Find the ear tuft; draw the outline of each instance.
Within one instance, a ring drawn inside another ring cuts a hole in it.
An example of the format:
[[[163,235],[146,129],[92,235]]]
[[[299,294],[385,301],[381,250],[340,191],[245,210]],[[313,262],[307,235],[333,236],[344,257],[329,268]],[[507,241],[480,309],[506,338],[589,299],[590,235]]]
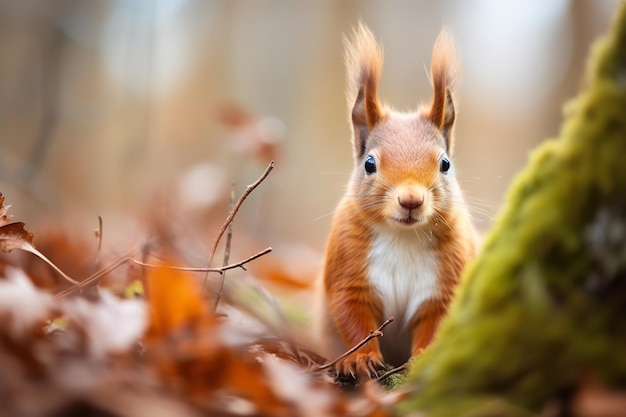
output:
[[[449,31],[444,28],[439,35],[435,43],[433,50],[431,66],[431,75],[434,95],[432,104],[427,117],[441,132],[446,142],[447,154],[451,154],[453,145],[452,130],[455,118],[454,91],[454,86],[456,79],[458,66],[453,39]]]
[[[360,159],[364,154],[367,147],[367,139],[371,130],[383,118],[383,112],[377,98],[377,88],[382,68],[383,58],[383,53],[370,30],[360,22],[349,39],[345,39],[345,56],[347,69],[348,85],[347,98],[353,129],[353,144],[356,160]]]

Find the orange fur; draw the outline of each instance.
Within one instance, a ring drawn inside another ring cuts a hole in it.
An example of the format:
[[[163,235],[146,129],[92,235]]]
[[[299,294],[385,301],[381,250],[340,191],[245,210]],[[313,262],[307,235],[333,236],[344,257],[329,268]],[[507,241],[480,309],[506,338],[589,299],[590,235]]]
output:
[[[320,292],[319,327],[330,354],[338,355],[358,343],[385,320],[388,313],[397,314],[396,321],[389,325],[382,340],[375,339],[337,364],[336,371],[341,374],[369,378],[386,362],[398,365],[423,351],[434,338],[439,323],[453,298],[462,270],[476,252],[475,232],[453,171],[444,168],[453,148],[452,130],[455,117],[453,90],[453,76],[456,68],[452,38],[444,30],[435,44],[431,68],[434,96],[429,108],[410,113],[401,113],[380,104],[377,97],[377,88],[382,66],[382,51],[367,28],[359,24],[351,41],[346,42],[346,59],[348,71],[348,102],[352,123],[355,166],[347,192],[337,208],[328,242]]]

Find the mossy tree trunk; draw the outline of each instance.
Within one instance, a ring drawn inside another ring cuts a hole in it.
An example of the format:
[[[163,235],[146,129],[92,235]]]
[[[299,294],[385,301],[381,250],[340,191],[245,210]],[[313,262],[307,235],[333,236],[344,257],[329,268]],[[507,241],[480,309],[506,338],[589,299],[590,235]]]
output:
[[[506,208],[487,237],[482,253],[466,272],[458,297],[435,342],[427,352],[415,361],[408,380],[416,392],[398,408],[400,412],[421,411],[430,416],[539,415],[550,409],[564,415],[576,414],[575,399],[590,379],[604,386],[626,391],[626,5],[622,4],[607,36],[596,44],[590,59],[586,91],[566,106],[566,116],[559,139],[544,143],[534,154],[527,168],[519,175],[508,196]]]

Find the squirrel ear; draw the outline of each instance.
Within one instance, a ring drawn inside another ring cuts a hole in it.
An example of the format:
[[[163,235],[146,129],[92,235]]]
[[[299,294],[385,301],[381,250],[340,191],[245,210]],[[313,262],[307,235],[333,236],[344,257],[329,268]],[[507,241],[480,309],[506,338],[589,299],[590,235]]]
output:
[[[428,117],[431,122],[441,131],[446,143],[446,151],[450,156],[453,143],[452,130],[455,119],[455,109],[452,94],[449,88],[445,88],[445,92],[437,94],[435,90],[435,95]]]
[[[363,157],[365,153],[367,145],[367,139],[371,130],[381,118],[381,110],[376,95],[376,88],[372,93],[367,85],[362,85],[358,92],[356,100],[352,109],[351,116],[353,127],[355,156],[358,160]]]
[[[431,75],[434,93],[433,101],[427,117],[441,132],[446,142],[446,150],[450,156],[453,146],[452,129],[454,124],[455,116],[455,110],[452,90],[457,69],[457,61],[452,36],[445,28],[439,35],[435,43],[433,50],[431,68]]]
[[[372,129],[383,118],[383,112],[377,98],[377,87],[382,67],[382,52],[373,35],[363,24],[359,23],[351,38],[345,40],[346,50],[345,55],[346,59],[348,82],[348,89],[347,93],[348,105],[351,110],[351,118],[353,129],[353,144],[356,160],[362,159],[367,147],[367,139]]]

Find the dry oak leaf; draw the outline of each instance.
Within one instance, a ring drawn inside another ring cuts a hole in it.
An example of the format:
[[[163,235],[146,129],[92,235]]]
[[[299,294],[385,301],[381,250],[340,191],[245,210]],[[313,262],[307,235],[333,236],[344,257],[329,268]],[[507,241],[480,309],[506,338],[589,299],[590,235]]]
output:
[[[4,197],[1,192],[0,195],[0,226],[3,226],[11,222],[13,216],[7,214],[8,211],[12,205],[4,206]]]
[[[4,206],[4,197],[0,192],[0,250],[6,253],[10,252],[14,249],[19,249],[33,254],[49,264],[53,268],[65,279],[74,284],[79,284],[64,273],[53,263],[33,246],[33,242],[34,234],[24,229],[25,223],[21,222],[8,223],[13,217],[7,214],[8,209],[12,206]]]
[[[21,222],[16,222],[14,223],[6,224],[0,227],[0,250],[7,253],[15,249],[25,250],[31,252],[34,250],[33,242],[34,234],[24,229],[25,223]]]
[[[33,254],[41,259],[53,268],[66,280],[74,284],[80,284],[68,276],[63,272],[51,261],[34,247],[33,243],[34,234],[24,229],[25,223],[21,222],[13,222],[15,223],[6,224],[0,227],[0,250],[6,253],[10,252],[14,249],[19,249]]]
[[[14,216],[6,214],[11,207],[11,205],[4,206],[4,196],[0,192],[0,250],[7,253],[15,249],[21,249],[30,251],[30,248],[34,249],[32,242],[34,237],[33,233],[29,232],[24,229],[25,223],[21,222],[10,223]]]

